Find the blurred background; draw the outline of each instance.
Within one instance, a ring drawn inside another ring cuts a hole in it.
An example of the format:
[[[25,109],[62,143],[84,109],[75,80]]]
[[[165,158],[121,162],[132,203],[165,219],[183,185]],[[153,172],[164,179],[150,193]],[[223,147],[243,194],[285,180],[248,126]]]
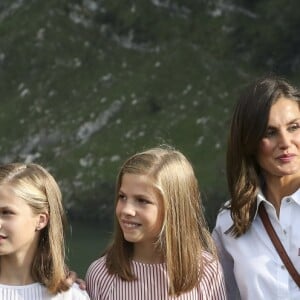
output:
[[[208,224],[213,228],[217,212],[222,203],[228,199],[225,174],[225,154],[228,125],[233,105],[241,90],[253,79],[271,72],[284,77],[296,85],[300,86],[300,2],[295,0],[288,1],[270,0],[251,1],[241,0],[137,0],[0,0],[0,163],[15,161],[35,162],[44,165],[55,177],[61,186],[68,215],[68,264],[83,278],[89,264],[99,256],[109,239],[112,227],[115,178],[123,161],[135,152],[164,143],[171,144],[184,153],[193,164],[199,181]]]

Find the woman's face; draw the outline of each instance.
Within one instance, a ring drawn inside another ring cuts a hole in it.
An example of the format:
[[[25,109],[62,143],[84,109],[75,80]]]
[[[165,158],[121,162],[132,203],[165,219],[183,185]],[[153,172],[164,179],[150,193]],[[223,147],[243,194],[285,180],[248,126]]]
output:
[[[270,110],[268,123],[266,132],[259,144],[257,155],[257,160],[267,180],[268,177],[282,177],[288,175],[294,175],[300,172],[300,114],[299,103],[293,100],[287,98],[281,97],[272,106]]]

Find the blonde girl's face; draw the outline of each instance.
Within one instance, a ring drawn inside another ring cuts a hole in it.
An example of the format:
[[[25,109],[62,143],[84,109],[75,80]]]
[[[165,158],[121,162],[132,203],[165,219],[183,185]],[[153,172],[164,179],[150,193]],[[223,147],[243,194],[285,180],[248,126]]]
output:
[[[270,110],[267,130],[259,145],[257,156],[258,162],[263,171],[265,178],[288,176],[292,178],[294,176],[299,176],[300,170],[300,111],[298,102],[282,97],[277,100],[272,106]]]
[[[116,215],[126,240],[140,246],[145,247],[145,249],[151,249],[157,240],[163,224],[163,204],[160,196],[147,176],[143,175],[138,175],[125,173],[123,176],[119,192],[116,208]]]
[[[31,208],[29,206],[23,199],[16,197],[12,191],[6,187],[1,186],[0,189],[0,253],[1,259],[9,256],[17,258],[20,262],[25,260],[29,255],[33,256],[38,243],[38,234],[36,231],[40,219],[39,215],[34,215]]]

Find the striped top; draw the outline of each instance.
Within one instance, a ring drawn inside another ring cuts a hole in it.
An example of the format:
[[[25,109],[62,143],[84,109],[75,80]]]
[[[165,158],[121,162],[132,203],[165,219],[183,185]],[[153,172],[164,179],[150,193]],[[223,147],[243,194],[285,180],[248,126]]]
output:
[[[78,285],[74,283],[70,289],[64,292],[55,295],[51,295],[48,291],[46,287],[39,283],[35,283],[22,286],[6,285],[0,284],[0,300],[88,300],[90,299],[86,292],[80,289]]]
[[[122,280],[116,275],[110,275],[106,266],[106,258],[104,256],[93,262],[88,269],[86,277],[87,290],[92,300],[164,300],[168,299],[189,300],[226,300],[225,288],[222,270],[220,264],[216,261],[211,259],[210,253],[203,253],[205,263],[203,275],[198,285],[192,290],[177,297],[168,296],[168,281],[166,267],[166,263],[158,264],[145,264],[134,261],[132,263],[133,271],[138,279],[130,282]]]

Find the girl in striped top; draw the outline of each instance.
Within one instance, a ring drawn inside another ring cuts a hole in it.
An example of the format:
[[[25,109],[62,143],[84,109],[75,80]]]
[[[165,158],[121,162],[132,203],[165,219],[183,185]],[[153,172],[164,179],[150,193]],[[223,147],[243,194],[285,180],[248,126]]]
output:
[[[183,154],[169,147],[157,147],[134,155],[127,160],[121,168],[116,182],[115,221],[115,232],[111,243],[102,257],[92,263],[87,272],[86,278],[87,290],[92,300],[153,300],[176,299],[186,300],[205,299],[222,300],[226,298],[222,271],[217,259],[215,249],[203,215],[198,184],[192,166]]]
[[[87,300],[91,298],[75,284],[70,287],[66,279],[68,272],[64,261],[65,257],[63,226],[65,216],[62,204],[61,193],[56,181],[44,168],[36,164],[13,163],[0,166],[0,300],[7,300],[79,300]]]

